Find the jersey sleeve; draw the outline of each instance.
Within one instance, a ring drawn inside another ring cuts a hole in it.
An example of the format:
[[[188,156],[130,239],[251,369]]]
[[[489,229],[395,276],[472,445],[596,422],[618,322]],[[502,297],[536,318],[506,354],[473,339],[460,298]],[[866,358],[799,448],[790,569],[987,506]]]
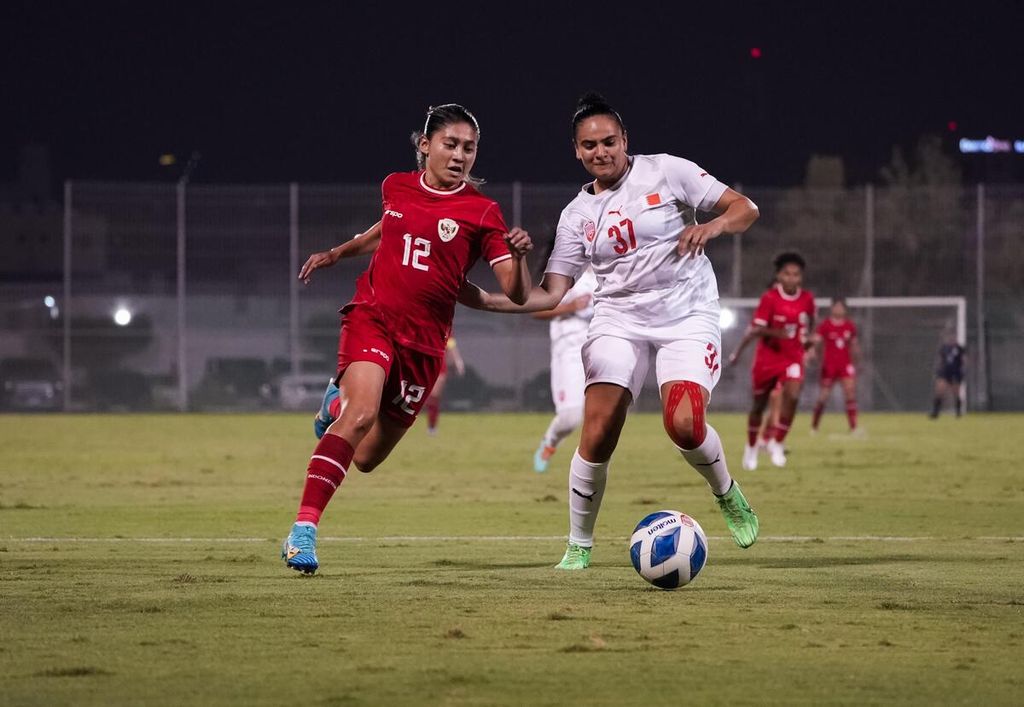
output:
[[[754,313],[752,322],[753,326],[760,326],[767,327],[771,319],[773,307],[771,293],[767,291],[761,298],[757,307]]]
[[[827,325],[829,320],[826,319],[817,325],[815,332],[816,334],[823,337],[827,336]]]
[[[568,276],[576,280],[587,264],[587,259],[583,244],[585,240],[583,223],[584,219],[578,214],[565,210],[561,215],[557,226],[554,246],[544,272]]]
[[[728,187],[691,161],[670,155],[660,155],[661,168],[673,197],[685,204],[703,211],[711,211]]]
[[[505,223],[500,208],[496,202],[491,202],[483,213],[480,224],[481,238],[481,251],[483,256],[492,267],[499,262],[513,257],[505,240],[505,235],[509,232]]]
[[[856,339],[859,333],[857,326],[852,322],[849,323],[849,328],[851,336],[851,339]]]

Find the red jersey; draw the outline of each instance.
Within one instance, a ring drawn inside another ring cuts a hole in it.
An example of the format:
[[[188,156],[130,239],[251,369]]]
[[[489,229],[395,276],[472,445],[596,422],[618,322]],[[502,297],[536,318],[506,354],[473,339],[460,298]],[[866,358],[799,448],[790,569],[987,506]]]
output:
[[[851,364],[850,347],[857,334],[857,329],[853,322],[847,319],[838,322],[830,318],[823,321],[817,328],[817,334],[823,339],[823,354],[822,367],[825,368],[842,370]]]
[[[804,347],[815,313],[814,297],[809,291],[801,290],[793,295],[786,295],[779,284],[763,293],[753,318],[753,325],[785,330],[786,338],[759,337],[755,358],[755,365],[765,365],[803,363]]]
[[[450,191],[435,190],[426,184],[422,172],[392,173],[382,183],[383,212],[381,240],[366,271],[357,281],[355,296],[346,309],[356,305],[370,305],[376,308],[390,333],[399,344],[426,354],[443,356],[450,333],[457,297],[471,267],[482,255],[492,265],[512,257],[504,238],[508,231],[497,203],[466,183]]]

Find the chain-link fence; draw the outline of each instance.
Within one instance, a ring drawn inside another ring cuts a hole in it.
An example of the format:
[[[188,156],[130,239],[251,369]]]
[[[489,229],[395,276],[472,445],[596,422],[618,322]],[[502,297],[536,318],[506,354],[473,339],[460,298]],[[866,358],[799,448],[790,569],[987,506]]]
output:
[[[379,185],[291,185],[234,186],[76,182],[65,185],[64,204],[0,207],[2,318],[0,322],[0,368],[5,408],[87,410],[314,408],[335,365],[339,307],[347,301],[366,261],[348,261],[317,273],[308,287],[294,277],[307,256],[348,239],[380,218]],[[912,188],[794,189],[744,188],[761,209],[761,218],[747,235],[722,237],[709,247],[723,298],[732,303],[737,325],[724,333],[727,351],[749,320],[749,298],[757,298],[772,277],[771,259],[782,249],[797,249],[807,258],[806,286],[820,297],[953,297],[961,300],[900,307],[854,307],[852,314],[862,329],[866,360],[861,392],[865,409],[926,409],[934,360],[943,332],[954,331],[966,341],[970,357],[967,384],[970,408],[1024,409],[1024,310],[1020,287],[1024,279],[1024,186],[997,186],[957,189],[921,186]],[[459,308],[454,331],[470,372],[449,380],[447,405],[463,409],[549,409],[547,325],[526,316],[491,315]],[[488,184],[484,190],[501,204],[507,221],[529,229],[536,245],[535,271],[539,272],[561,210],[579,189],[578,184]],[[747,368],[727,372],[714,397],[719,409],[742,409],[749,395]],[[491,290],[497,286],[486,265],[477,265],[470,278]],[[657,392],[651,389],[639,403],[645,410],[657,406]]]

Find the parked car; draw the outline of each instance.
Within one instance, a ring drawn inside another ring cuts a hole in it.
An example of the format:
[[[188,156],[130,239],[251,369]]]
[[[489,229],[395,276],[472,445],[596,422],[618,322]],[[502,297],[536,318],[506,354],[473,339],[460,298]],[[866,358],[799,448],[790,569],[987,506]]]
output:
[[[316,411],[320,406],[330,375],[323,373],[303,373],[282,375],[278,382],[279,397],[282,408],[289,410]]]
[[[215,410],[222,409],[258,409],[273,405],[275,394],[268,365],[263,359],[246,357],[236,358],[212,358],[207,360],[203,377],[192,394],[191,404],[197,409]]]
[[[22,357],[0,360],[0,409],[30,411],[34,410],[43,411],[61,409],[63,402],[63,384],[53,363],[46,359]]]

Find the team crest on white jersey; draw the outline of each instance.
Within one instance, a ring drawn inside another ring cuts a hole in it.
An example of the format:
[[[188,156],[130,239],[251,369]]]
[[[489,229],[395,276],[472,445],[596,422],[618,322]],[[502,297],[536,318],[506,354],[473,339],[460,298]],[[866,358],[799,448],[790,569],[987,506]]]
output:
[[[593,241],[596,234],[596,226],[593,221],[585,220],[583,223],[583,228],[586,239],[589,242]]]
[[[443,242],[449,242],[458,234],[459,226],[457,222],[449,218],[445,218],[438,221],[438,232],[439,236]]]

